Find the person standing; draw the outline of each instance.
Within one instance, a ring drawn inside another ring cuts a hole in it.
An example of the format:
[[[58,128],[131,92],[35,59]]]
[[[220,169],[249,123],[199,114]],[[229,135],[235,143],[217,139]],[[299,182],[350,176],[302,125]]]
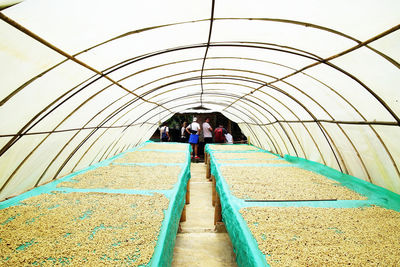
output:
[[[210,118],[208,116],[205,121],[202,125],[203,134],[204,138],[204,142],[205,144],[210,143],[212,143],[212,132],[213,130],[209,123],[210,122]]]
[[[191,144],[192,148],[192,158],[199,159],[198,155],[198,151],[199,135],[201,132],[201,128],[199,124],[198,122],[197,124],[197,117],[195,117],[194,116],[193,121],[190,125],[186,127],[186,131],[190,134],[189,139],[189,143]]]
[[[228,131],[225,135],[225,139],[227,144],[233,144],[233,137]]]
[[[215,143],[224,143],[226,139],[225,136],[228,132],[227,131],[223,126],[224,125],[220,124],[219,125],[214,131],[214,139]]]
[[[161,128],[160,126],[160,138],[162,142],[168,142],[170,140],[169,129],[169,128],[165,122]]]
[[[181,128],[180,135],[180,142],[185,143],[189,142],[188,141],[188,137],[189,135],[186,130],[187,124],[187,123],[188,122],[184,121]]]

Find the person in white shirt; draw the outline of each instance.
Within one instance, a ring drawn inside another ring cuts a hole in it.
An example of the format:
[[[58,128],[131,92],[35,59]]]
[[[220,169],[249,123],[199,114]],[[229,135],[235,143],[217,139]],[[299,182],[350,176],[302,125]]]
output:
[[[228,132],[229,133],[225,134],[226,143],[229,144],[233,144],[233,139],[232,135]]]
[[[191,144],[192,148],[192,157],[193,159],[193,154],[195,159],[199,159],[198,155],[197,151],[198,153],[199,134],[201,133],[201,128],[199,124],[198,122],[197,124],[197,117],[195,117],[194,116],[193,121],[190,125],[186,127],[186,131],[190,134],[189,139],[189,143]]]
[[[209,123],[210,121],[211,120],[207,117],[205,121],[202,125],[203,134],[204,138],[204,142],[205,144],[210,143],[212,143],[212,132],[213,130]]]
[[[188,122],[184,121],[181,128],[181,133],[180,142],[185,143],[187,143],[189,134],[186,131],[187,123]]]
[[[160,126],[160,138],[162,142],[168,142],[170,139],[169,132],[169,128],[165,122],[161,128]]]

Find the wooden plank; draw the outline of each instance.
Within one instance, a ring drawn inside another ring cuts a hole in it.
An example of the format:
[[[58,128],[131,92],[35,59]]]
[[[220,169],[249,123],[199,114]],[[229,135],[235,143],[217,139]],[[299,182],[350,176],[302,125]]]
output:
[[[186,220],[186,205],[184,205],[181,216],[180,221],[181,222],[185,222]]]
[[[216,195],[216,201],[215,205],[214,220],[214,225],[217,225],[218,222],[222,222],[222,220],[221,205],[220,200],[217,192]]]
[[[206,178],[210,180],[212,179],[210,179],[211,177],[211,168],[210,163],[210,159],[208,156],[207,160],[206,171]]]
[[[211,178],[212,176],[212,205],[215,206],[216,200],[216,183],[215,178],[212,174]]]
[[[186,199],[186,204],[190,204],[190,178],[187,183]]]

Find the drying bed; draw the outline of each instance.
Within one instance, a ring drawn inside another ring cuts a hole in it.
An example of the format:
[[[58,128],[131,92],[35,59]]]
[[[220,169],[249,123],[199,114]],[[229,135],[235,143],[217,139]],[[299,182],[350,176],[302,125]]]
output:
[[[150,142],[146,142],[144,146],[139,149],[140,150],[146,149],[147,150],[173,150],[186,151],[187,149],[187,144],[179,143],[172,143],[174,142],[168,143],[164,143]]]
[[[122,153],[84,169],[26,192],[13,198],[0,202],[0,264],[13,266],[28,265],[76,265],[171,266],[173,250],[180,219],[186,197],[187,184],[190,177],[190,162],[189,145],[186,146],[184,163],[130,163],[113,166],[113,161],[127,153]],[[138,180],[135,186],[127,174],[128,170],[143,170],[147,167],[146,175],[150,175],[169,171],[176,176],[169,181],[159,177],[141,177],[145,182]],[[101,178],[93,174],[102,174],[95,169],[106,168],[108,174],[119,169],[120,177],[115,179]],[[151,142],[146,142],[138,147],[128,150],[128,154]],[[171,153],[160,153],[168,159]],[[154,183],[154,188],[140,189],[142,185],[149,188]],[[160,167],[160,172],[148,167]],[[83,183],[89,184],[88,188],[82,188]],[[92,173],[89,177],[84,174]],[[80,185],[75,189],[74,184]]]
[[[0,251],[2,263],[10,266],[33,265],[63,265],[67,264],[76,265],[84,264],[99,265],[141,265],[149,262],[153,254],[164,216],[164,211],[168,208],[169,200],[163,194],[145,195],[111,194],[105,193],[84,193],[72,192],[65,193],[42,194],[22,201],[20,205],[5,208],[0,214]]]
[[[98,188],[121,189],[152,190],[167,190],[172,189],[178,178],[182,168],[181,166],[157,165],[144,166],[140,165],[107,165],[109,166],[100,167],[76,176],[69,180],[58,184],[58,187],[83,188]]]
[[[274,160],[256,159],[243,159],[235,160],[231,159],[233,160],[218,160],[219,163],[224,164],[255,164],[259,165],[270,164],[268,165],[275,164],[279,164],[286,165],[291,163],[289,162],[284,160],[278,159]]]
[[[121,157],[118,158],[113,162],[118,163],[184,163],[186,160],[186,152],[181,152],[159,151],[137,150],[133,152],[126,153]]]
[[[259,160],[269,160],[278,159],[280,158],[275,155],[270,153],[261,152],[245,153],[237,153],[234,152],[230,153],[215,153],[213,154],[216,159],[220,161],[223,160],[239,160],[241,161],[237,163],[241,163],[242,160],[252,160],[250,159]]]
[[[218,160],[218,163],[223,164],[289,164],[291,163],[287,161],[282,158],[270,153],[261,152],[245,153],[237,153],[234,152],[230,153],[214,153],[214,157]]]
[[[371,265],[394,266],[399,265],[399,228],[400,196],[383,188],[338,171],[321,164],[304,159],[285,155],[284,159],[291,164],[240,164],[241,160],[230,160],[230,164],[222,163],[215,157],[221,153],[234,153],[230,151],[217,151],[210,149],[207,144],[206,149],[209,153],[211,173],[215,178],[216,191],[220,200],[223,220],[233,245],[238,266],[306,266],[310,265],[321,266],[353,264],[359,266]],[[312,199],[316,192],[304,187],[304,182],[312,187],[327,188],[318,193],[318,198]],[[344,197],[338,194],[338,190],[344,190]],[[368,247],[379,247],[374,253]],[[241,153],[255,153],[244,149]],[[269,186],[264,185],[266,179],[270,182]],[[386,238],[386,233],[391,237],[386,240],[380,241]],[[267,179],[269,172],[275,173]],[[341,246],[347,246],[346,250],[341,250]],[[361,246],[353,250],[351,246]],[[374,238],[383,244],[375,243]],[[346,255],[345,251],[353,251]],[[322,256],[329,253],[330,257]],[[299,171],[303,177],[298,176]],[[277,159],[270,161],[282,161]]]
[[[345,208],[283,207],[250,207],[239,210],[257,242],[259,248],[266,257],[267,262],[272,266],[359,266],[400,266],[400,213],[393,210],[377,207]]]
[[[357,200],[367,199],[355,192],[341,185],[337,182],[319,174],[296,167],[264,166],[227,166],[221,165],[221,173],[228,184],[232,194],[237,197],[243,199],[268,200],[307,200],[330,199]]]
[[[248,145],[234,145],[226,144],[218,145],[212,144],[214,145],[208,145],[208,150],[221,151],[255,151],[260,150],[260,149],[254,146]]]

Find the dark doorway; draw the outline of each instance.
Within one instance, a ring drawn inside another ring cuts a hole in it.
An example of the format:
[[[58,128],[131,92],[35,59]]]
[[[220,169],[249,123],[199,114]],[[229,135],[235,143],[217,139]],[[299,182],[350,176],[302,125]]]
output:
[[[213,129],[218,128],[218,124],[222,124],[233,137],[234,143],[240,142],[244,142],[246,138],[239,128],[238,124],[230,120],[219,112],[215,112],[211,113],[176,113],[168,120],[166,122],[170,130],[171,142],[180,142],[180,130],[182,126],[183,122],[187,122],[189,125],[192,121],[193,117],[197,117],[197,121],[201,126],[205,122],[206,118],[210,118],[210,124]],[[199,144],[198,153],[201,158],[205,157],[204,156],[204,139],[202,134],[199,139]],[[156,141],[160,141],[160,133],[158,128],[153,135],[151,140]]]

